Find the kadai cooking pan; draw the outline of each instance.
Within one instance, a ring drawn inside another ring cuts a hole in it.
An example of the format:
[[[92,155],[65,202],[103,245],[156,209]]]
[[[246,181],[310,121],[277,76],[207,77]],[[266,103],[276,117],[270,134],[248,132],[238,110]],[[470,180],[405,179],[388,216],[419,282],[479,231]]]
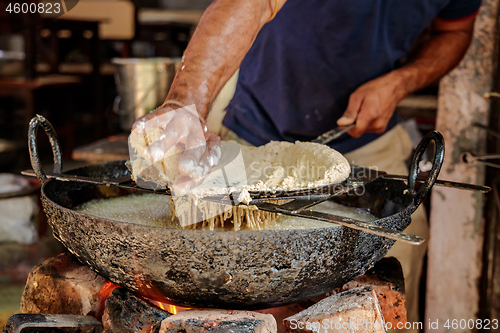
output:
[[[280,306],[308,299],[330,291],[363,274],[388,252],[395,240],[336,225],[330,228],[303,230],[220,231],[168,229],[114,221],[77,212],[74,208],[93,199],[108,198],[135,194],[136,190],[70,181],[49,180],[40,168],[36,143],[37,127],[42,126],[49,136],[54,151],[54,173],[60,173],[62,168],[60,148],[53,127],[42,117],[35,117],[30,124],[29,141],[32,166],[42,184],[41,195],[44,210],[56,238],[84,264],[105,278],[144,297],[185,307],[244,309],[260,309]],[[377,217],[373,224],[402,231],[411,223],[411,216],[432,187],[442,164],[444,153],[444,140],[437,131],[424,138],[413,157],[408,185],[402,181],[381,178],[367,184],[362,195],[344,194],[334,199],[336,202],[368,210]],[[114,161],[87,166],[67,173],[86,177],[115,178],[130,174],[123,161]],[[419,160],[430,141],[435,143],[434,163],[428,179],[418,192],[414,191]]]

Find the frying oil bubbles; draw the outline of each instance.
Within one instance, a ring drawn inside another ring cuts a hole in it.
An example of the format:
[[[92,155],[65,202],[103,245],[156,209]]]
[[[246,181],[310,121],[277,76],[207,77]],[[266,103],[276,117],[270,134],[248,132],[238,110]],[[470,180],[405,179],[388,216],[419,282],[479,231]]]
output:
[[[176,229],[181,229],[180,225],[176,217],[172,217],[171,208],[170,197],[166,195],[148,194],[141,195],[132,195],[114,198],[93,200],[86,203],[78,207],[77,210],[82,213],[112,220],[155,227],[160,227]],[[336,224],[297,217],[282,216],[271,221],[267,221],[265,228],[267,230],[312,229],[334,227],[339,227]],[[312,210],[336,215],[367,222],[377,219],[372,215],[362,209],[345,206],[329,201],[314,206]]]

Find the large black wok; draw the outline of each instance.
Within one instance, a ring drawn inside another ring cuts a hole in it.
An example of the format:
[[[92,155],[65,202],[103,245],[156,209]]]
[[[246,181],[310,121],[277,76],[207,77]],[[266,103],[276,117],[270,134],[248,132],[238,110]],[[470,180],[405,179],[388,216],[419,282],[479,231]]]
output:
[[[205,307],[239,309],[257,309],[279,306],[300,301],[322,294],[342,285],[365,272],[387,253],[395,241],[368,233],[339,226],[330,228],[306,230],[236,231],[177,230],[124,223],[83,214],[73,210],[77,206],[95,198],[107,198],[132,194],[132,190],[68,181],[48,180],[39,167],[35,141],[37,126],[42,125],[51,138],[54,152],[55,172],[61,172],[61,156],[53,130],[48,122],[36,118],[31,122],[30,145],[33,166],[43,184],[41,191],[42,203],[55,237],[84,264],[111,281],[146,297],[187,307]],[[380,179],[367,184],[363,196],[345,194],[334,201],[370,210],[378,218],[374,224],[402,231],[412,222],[410,217],[434,183],[440,168],[443,156],[443,139],[439,133],[435,132],[423,140],[414,157],[408,187],[403,181]],[[129,174],[123,160],[93,165],[68,172],[80,176],[104,178],[114,178]],[[433,140],[436,146],[433,171],[417,194],[412,189],[415,185],[417,163],[426,147]]]

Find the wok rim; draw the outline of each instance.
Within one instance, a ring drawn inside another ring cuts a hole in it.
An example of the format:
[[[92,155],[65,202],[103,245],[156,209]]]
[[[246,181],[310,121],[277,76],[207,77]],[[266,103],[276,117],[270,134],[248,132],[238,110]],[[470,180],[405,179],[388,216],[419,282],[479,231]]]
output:
[[[201,229],[177,229],[158,226],[152,226],[121,221],[113,220],[106,218],[83,213],[71,208],[64,207],[49,197],[45,191],[45,187],[52,182],[62,182],[55,179],[48,179],[41,187],[41,195],[59,209],[73,213],[84,218],[93,218],[101,220],[105,222],[119,223],[121,225],[131,225],[135,227],[144,228],[146,230],[150,228],[161,229],[186,232],[195,234],[200,232],[223,235],[230,233],[236,233],[259,234],[263,233],[276,234],[303,231],[301,232],[310,231],[325,231],[329,229],[342,227],[340,224],[331,223],[335,226],[322,228],[304,229],[292,229],[270,230],[224,230],[220,231]],[[414,208],[415,196],[412,191],[408,191],[408,193],[403,195],[410,195],[412,199],[410,203],[402,210],[398,212],[382,218],[378,218],[369,222],[378,225],[382,222],[392,220],[398,215],[410,212]],[[398,228],[394,230],[404,231],[411,223],[411,220],[402,230]],[[391,181],[404,183],[402,180],[389,180]],[[100,186],[95,184],[85,184],[88,186]],[[66,181],[64,182],[77,183],[72,181]],[[165,194],[156,194],[160,196]],[[130,193],[127,196],[134,193]]]

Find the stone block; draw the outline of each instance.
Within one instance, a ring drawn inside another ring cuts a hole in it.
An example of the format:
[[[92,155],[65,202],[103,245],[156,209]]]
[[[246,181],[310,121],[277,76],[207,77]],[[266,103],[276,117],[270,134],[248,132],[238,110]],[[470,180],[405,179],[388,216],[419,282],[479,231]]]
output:
[[[406,300],[404,278],[402,268],[398,260],[392,257],[388,257],[381,260],[371,269],[365,274],[346,284],[340,289],[342,291],[365,286],[371,286],[376,294],[386,323],[392,323],[388,326],[396,328],[399,322],[399,327],[404,327],[407,321],[407,317]]]
[[[375,293],[371,287],[360,287],[336,294],[324,299],[303,311],[293,316],[286,318],[283,322],[284,332],[314,332],[327,333],[331,332],[342,333],[353,332],[382,333],[386,332],[384,319]]]
[[[272,315],[248,311],[214,310],[206,309],[208,310],[188,310],[172,316],[162,322],[160,333],[172,333],[176,332],[193,333],[200,333],[204,332],[221,333],[231,332],[246,333],[277,333],[277,325],[276,321]]]
[[[107,283],[107,280],[97,274],[79,262],[75,257],[68,253],[63,253],[44,262],[36,267],[30,272],[21,301],[21,309],[22,313],[42,314],[62,314],[87,315],[99,317],[105,307],[99,296],[99,292],[103,286]]]

